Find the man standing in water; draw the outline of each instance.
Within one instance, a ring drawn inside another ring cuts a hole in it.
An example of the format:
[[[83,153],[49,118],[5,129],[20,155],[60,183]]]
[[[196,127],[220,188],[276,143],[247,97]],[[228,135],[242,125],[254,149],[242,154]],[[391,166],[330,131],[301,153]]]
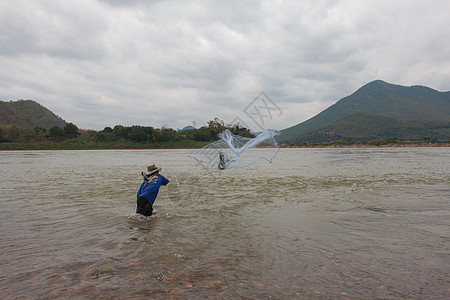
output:
[[[169,184],[169,180],[159,173],[162,170],[154,164],[148,167],[148,171],[146,173],[142,172],[140,174],[144,177],[144,181],[141,185],[137,193],[137,206],[136,213],[146,216],[150,216],[153,211],[153,205],[158,194],[160,186]]]

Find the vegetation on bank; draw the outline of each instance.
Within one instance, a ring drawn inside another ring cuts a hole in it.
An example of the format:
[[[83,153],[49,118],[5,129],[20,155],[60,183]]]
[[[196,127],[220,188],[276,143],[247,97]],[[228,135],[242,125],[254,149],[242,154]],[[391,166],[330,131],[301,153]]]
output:
[[[92,149],[155,149],[198,148],[205,146],[208,142],[195,141],[171,142],[140,143],[126,142],[97,142],[84,138],[78,138],[76,139],[70,139],[59,142],[40,143],[16,142],[0,143],[0,150],[66,150],[73,149],[77,150]]]
[[[135,126],[127,127],[118,125],[113,128],[107,127],[100,131],[78,129],[73,123],[67,123],[63,128],[53,127],[49,129],[39,128],[23,130],[9,126],[0,125],[0,150],[42,150],[65,149],[151,149],[200,148],[217,139],[217,135],[227,128],[235,134],[251,137],[252,135],[248,129],[238,126],[224,125],[223,121],[216,118],[201,128],[178,131],[168,128],[157,129],[144,126]],[[363,141],[348,141],[336,139],[331,141],[313,142],[303,142],[299,144],[281,144],[282,147],[291,147],[312,148],[323,147],[328,148],[357,147],[400,147],[423,146],[450,146],[449,142],[436,142],[428,140],[416,141],[383,140]]]
[[[450,142],[440,142],[418,141],[407,141],[385,140],[376,140],[368,142],[348,142],[340,140],[328,142],[311,143],[304,142],[299,145],[293,144],[285,145],[286,148],[348,148],[371,147],[450,147]]]
[[[207,123],[207,125],[197,129],[192,129],[179,131],[169,128],[164,127],[160,128],[154,128],[150,126],[141,126],[137,125],[126,127],[128,126],[117,125],[113,128],[107,127],[100,131],[79,129],[74,123],[68,123],[63,127],[54,126],[49,129],[38,127],[31,129],[26,129],[20,130],[16,125],[0,125],[0,149],[6,150],[23,149],[113,149],[152,148],[198,148],[218,139],[218,134],[228,128],[232,133],[248,137],[252,137],[253,135],[250,130],[238,124],[230,125],[219,119],[215,118]]]

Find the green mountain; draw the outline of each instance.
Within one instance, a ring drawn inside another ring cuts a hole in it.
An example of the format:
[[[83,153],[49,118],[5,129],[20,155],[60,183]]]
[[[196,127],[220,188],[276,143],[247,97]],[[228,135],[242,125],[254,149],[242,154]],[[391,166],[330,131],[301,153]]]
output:
[[[377,115],[362,112],[353,114],[342,119],[332,123],[327,126],[302,135],[291,141],[293,144],[308,143],[321,143],[334,141],[338,140],[346,142],[365,142],[377,140],[404,141],[420,141],[445,142],[450,140],[450,122],[446,121],[430,121],[408,120]]]
[[[64,127],[66,123],[64,120],[43,106],[32,100],[19,100],[17,101],[0,101],[0,125],[14,125],[22,129],[31,129],[36,127],[40,127],[48,129],[54,126]]]
[[[440,92],[427,87],[419,86],[408,87],[386,83],[380,80],[376,80],[365,85],[349,96],[343,98],[311,119],[283,130],[280,138],[281,142],[297,144],[304,142],[322,142],[341,139],[348,140],[369,141],[375,139],[417,139],[443,137],[448,136],[448,128],[450,124],[450,92]]]

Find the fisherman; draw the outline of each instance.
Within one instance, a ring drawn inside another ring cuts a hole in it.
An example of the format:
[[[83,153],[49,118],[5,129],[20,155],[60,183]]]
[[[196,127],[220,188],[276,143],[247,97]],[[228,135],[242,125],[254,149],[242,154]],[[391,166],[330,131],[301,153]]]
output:
[[[153,205],[159,192],[159,188],[163,185],[167,185],[170,181],[160,174],[161,168],[155,167],[157,165],[153,164],[147,167],[147,173],[141,172],[144,180],[137,193],[137,206],[136,213],[141,215],[148,216],[152,215],[153,209]]]

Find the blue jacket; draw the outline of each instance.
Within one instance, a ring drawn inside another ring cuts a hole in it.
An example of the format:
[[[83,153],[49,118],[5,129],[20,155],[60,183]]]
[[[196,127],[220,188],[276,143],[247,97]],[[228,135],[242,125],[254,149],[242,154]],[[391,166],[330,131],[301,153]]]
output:
[[[164,175],[158,174],[154,180],[149,182],[143,182],[140,187],[137,193],[137,197],[143,197],[153,205],[158,194],[160,186],[163,185],[167,185],[170,181],[163,176]]]

